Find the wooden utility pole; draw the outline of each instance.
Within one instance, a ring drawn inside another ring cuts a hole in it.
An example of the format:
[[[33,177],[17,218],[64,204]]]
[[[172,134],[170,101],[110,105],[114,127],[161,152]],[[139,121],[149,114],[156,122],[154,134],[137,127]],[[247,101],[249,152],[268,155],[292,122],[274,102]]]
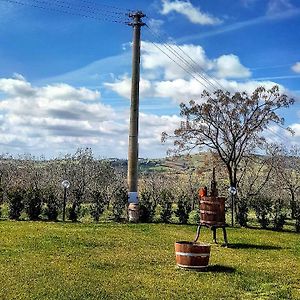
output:
[[[131,96],[130,119],[129,135],[128,156],[128,196],[129,208],[128,206],[129,220],[132,221],[137,222],[139,218],[138,195],[138,131],[139,109],[139,92],[140,70],[140,47],[141,27],[146,24],[142,22],[142,18],[146,15],[140,11],[128,14],[133,21],[129,25],[133,27],[133,34],[132,57],[132,75]]]

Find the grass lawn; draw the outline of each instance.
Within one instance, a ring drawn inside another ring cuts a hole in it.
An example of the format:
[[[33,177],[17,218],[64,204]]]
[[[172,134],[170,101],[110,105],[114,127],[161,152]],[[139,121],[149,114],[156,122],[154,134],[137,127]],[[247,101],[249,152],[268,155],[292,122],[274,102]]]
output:
[[[86,224],[0,221],[0,299],[60,299],[214,299],[300,299],[300,234],[285,232],[281,233],[255,229],[234,229],[228,228],[229,248],[213,245],[210,267],[206,272],[184,271],[175,267],[174,241],[179,240],[192,240],[197,226],[189,226],[154,224],[116,224],[112,223]],[[203,229],[201,241],[211,242],[211,232],[207,229]],[[222,238],[221,229],[217,235]]]

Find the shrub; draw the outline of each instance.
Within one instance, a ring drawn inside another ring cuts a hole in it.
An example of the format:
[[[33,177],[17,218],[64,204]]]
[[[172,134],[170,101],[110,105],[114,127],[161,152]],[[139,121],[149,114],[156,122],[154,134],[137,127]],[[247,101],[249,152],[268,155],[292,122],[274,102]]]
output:
[[[247,227],[248,218],[249,206],[248,200],[243,198],[236,198],[236,203],[237,207],[236,216],[238,222],[240,226],[245,227]]]
[[[105,209],[105,206],[107,203],[104,196],[102,192],[98,191],[92,191],[91,194],[92,203],[90,207],[91,216],[93,217],[94,221],[98,222]]]
[[[71,206],[68,210],[68,218],[73,222],[78,222],[79,214],[80,216],[81,205],[83,201],[83,194],[84,194],[83,190],[79,188],[75,188],[72,192],[75,197],[75,199]]]
[[[71,207],[68,208],[68,219],[72,221],[73,222],[78,222],[78,220],[80,212],[81,205],[80,205],[75,202],[73,202]]]
[[[53,221],[57,221],[58,214],[59,208],[59,202],[55,192],[51,189],[45,191],[44,199],[46,206],[45,213],[48,218],[48,220]]]
[[[187,224],[189,216],[189,214],[191,211],[191,203],[188,198],[186,194],[182,193],[179,197],[177,204],[177,210],[175,211],[175,215],[178,217],[180,225],[181,224]]]
[[[257,219],[262,228],[266,229],[270,222],[272,211],[272,199],[266,196],[264,197],[258,197],[252,200],[252,206],[255,211]]]
[[[2,212],[1,207],[4,201],[4,188],[3,190],[2,186],[0,186],[0,218],[2,214]]]
[[[172,195],[170,191],[166,190],[162,190],[161,194],[160,195],[160,202],[162,209],[160,214],[161,220],[162,222],[166,223],[170,223],[170,221],[172,214]]]
[[[284,211],[284,201],[281,199],[277,199],[274,204],[274,209],[273,207],[274,215],[273,222],[275,231],[276,230],[282,230],[285,223],[286,218],[286,214]]]
[[[42,198],[40,190],[36,188],[30,188],[26,195],[24,204],[25,210],[30,220],[38,220],[41,213],[42,205]]]
[[[148,191],[142,191],[140,194],[140,202],[139,200],[140,208],[140,221],[143,222],[153,222],[154,217],[155,213],[156,206],[154,202],[151,198],[151,193]]]
[[[297,207],[296,205],[295,214],[295,221],[296,219],[295,226],[296,232],[300,232],[300,204],[299,202]]]
[[[112,210],[113,220],[117,222],[121,221],[124,210],[126,205],[128,201],[128,196],[127,189],[123,186],[118,186],[120,187],[116,187],[115,192],[114,190],[112,205]]]
[[[21,188],[16,188],[16,189],[9,191],[7,195],[8,197],[9,213],[8,211],[9,219],[18,220],[19,220],[21,214],[23,209],[24,209],[24,198],[25,194],[24,190],[20,189]]]

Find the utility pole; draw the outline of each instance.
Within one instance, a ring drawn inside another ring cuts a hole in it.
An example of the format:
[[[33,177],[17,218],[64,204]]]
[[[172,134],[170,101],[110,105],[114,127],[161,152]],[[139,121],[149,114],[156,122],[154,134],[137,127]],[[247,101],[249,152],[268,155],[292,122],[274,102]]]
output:
[[[138,192],[138,132],[139,110],[139,92],[140,70],[140,53],[141,27],[146,24],[142,22],[142,18],[146,16],[143,12],[137,11],[128,15],[133,21],[127,25],[134,27],[133,28],[133,34],[132,57],[132,75],[131,96],[130,119],[129,135],[128,156],[128,203],[129,201],[128,211],[129,221],[137,222],[139,219]]]

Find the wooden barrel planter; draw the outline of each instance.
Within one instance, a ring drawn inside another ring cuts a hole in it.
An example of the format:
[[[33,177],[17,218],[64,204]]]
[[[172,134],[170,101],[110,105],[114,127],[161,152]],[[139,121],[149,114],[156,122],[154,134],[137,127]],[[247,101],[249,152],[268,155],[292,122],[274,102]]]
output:
[[[210,244],[201,243],[197,243],[185,241],[179,241],[175,242],[175,246],[176,262],[177,266],[182,268],[198,270],[203,270],[208,266],[210,254]]]
[[[128,218],[130,222],[137,222],[139,221],[140,213],[139,208],[139,204],[135,203],[130,203],[128,206]]]
[[[211,196],[209,197],[201,197],[200,200],[200,221],[202,224],[215,225],[221,225],[225,224],[225,198],[223,197],[217,197]]]

